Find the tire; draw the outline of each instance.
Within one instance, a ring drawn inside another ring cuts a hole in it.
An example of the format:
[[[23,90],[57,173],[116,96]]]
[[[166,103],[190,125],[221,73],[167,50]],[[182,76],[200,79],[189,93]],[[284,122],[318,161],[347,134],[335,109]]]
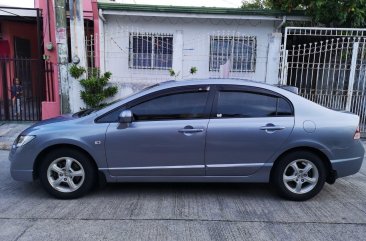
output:
[[[271,182],[279,194],[286,199],[296,201],[304,201],[313,197],[319,193],[323,187],[326,179],[326,169],[324,164],[320,157],[313,153],[304,151],[298,151],[287,154],[280,159],[278,161],[274,167],[271,178]]]
[[[95,184],[97,179],[97,173],[92,161],[90,158],[80,151],[73,149],[61,148],[63,149],[57,149],[50,152],[44,157],[40,166],[39,173],[41,184],[48,193],[53,196],[60,199],[74,199],[83,196],[91,190]]]

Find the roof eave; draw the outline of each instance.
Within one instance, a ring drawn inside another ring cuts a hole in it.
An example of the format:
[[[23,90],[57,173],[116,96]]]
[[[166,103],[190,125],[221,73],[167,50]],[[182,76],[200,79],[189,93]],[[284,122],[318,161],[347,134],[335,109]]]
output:
[[[37,17],[37,13],[38,9],[32,8],[26,8],[8,7],[0,7],[0,16],[17,17],[29,17],[27,18]]]
[[[170,6],[166,5],[152,5],[130,4],[107,3],[99,2],[98,5],[99,9],[102,9],[105,14],[116,15],[148,16],[171,17],[205,18],[230,19],[247,19],[270,20],[277,20],[285,16],[286,16],[288,20],[297,21],[309,21],[311,18],[304,16],[303,11],[295,11],[291,13],[287,13],[282,11],[272,10],[266,10],[260,9],[256,10],[236,8],[227,8],[205,7]]]
[[[252,15],[240,15],[208,14],[184,13],[162,13],[156,12],[134,11],[112,10],[103,10],[103,15],[130,16],[135,16],[158,17],[182,18],[212,19],[224,19],[247,20],[266,20],[271,21],[282,20],[283,15],[279,16],[274,16]],[[310,21],[311,18],[304,16],[286,16],[287,20],[292,21]]]

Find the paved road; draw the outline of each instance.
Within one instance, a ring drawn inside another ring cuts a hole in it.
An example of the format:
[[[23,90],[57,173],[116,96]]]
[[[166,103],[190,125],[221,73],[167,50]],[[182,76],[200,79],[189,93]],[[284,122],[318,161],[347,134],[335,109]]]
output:
[[[15,240],[124,240],[130,241],[135,240],[185,240],[189,241],[198,240],[329,240],[365,240],[366,228],[366,165],[363,165],[361,172],[353,176],[337,180],[336,184],[326,186],[318,196],[306,202],[294,202],[282,200],[276,196],[268,185],[248,184],[114,184],[98,190],[83,198],[76,200],[56,200],[47,195],[41,188],[40,183],[25,183],[13,181],[10,177],[6,151],[0,151],[0,241]]]

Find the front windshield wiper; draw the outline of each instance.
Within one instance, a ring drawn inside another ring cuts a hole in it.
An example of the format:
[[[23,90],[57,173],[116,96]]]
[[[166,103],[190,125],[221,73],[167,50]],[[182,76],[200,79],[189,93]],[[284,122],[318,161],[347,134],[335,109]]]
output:
[[[72,117],[83,117],[89,115],[97,110],[93,108],[90,109],[87,109],[77,112],[72,115]]]

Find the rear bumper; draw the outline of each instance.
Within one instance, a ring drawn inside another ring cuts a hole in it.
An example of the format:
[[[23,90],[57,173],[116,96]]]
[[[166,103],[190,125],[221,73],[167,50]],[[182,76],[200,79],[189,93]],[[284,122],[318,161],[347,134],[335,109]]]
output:
[[[355,174],[359,171],[362,165],[364,159],[365,151],[365,150],[362,143],[360,142],[353,148],[352,152],[348,152],[354,157],[338,159],[330,160],[332,167],[337,173],[337,177],[343,177]]]
[[[332,163],[333,170],[337,171],[337,177],[343,177],[355,174],[356,173],[360,170],[364,157],[362,156],[363,157],[358,157],[346,159],[331,160],[331,165]]]

